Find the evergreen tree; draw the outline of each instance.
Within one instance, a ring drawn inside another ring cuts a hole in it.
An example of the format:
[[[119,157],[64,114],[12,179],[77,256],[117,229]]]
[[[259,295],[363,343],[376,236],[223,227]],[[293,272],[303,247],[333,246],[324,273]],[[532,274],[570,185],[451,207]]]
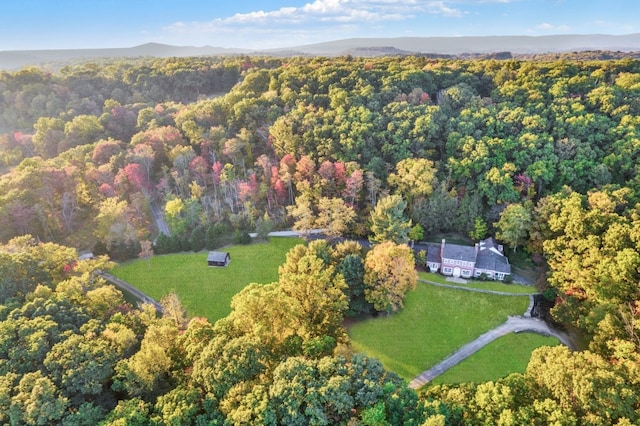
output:
[[[406,203],[400,195],[390,195],[379,200],[374,210],[370,216],[371,230],[372,234],[369,238],[370,243],[378,243],[388,241],[396,243],[407,243],[409,240],[409,234],[411,227],[411,221],[405,215]]]

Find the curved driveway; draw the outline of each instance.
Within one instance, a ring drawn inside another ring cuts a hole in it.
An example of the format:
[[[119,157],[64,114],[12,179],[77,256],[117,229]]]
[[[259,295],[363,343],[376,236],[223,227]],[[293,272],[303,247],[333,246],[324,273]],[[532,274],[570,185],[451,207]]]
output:
[[[506,322],[487,332],[463,346],[442,361],[413,379],[409,384],[410,388],[417,389],[426,384],[433,379],[456,365],[488,344],[501,337],[512,332],[532,332],[548,336],[553,336],[557,338],[566,346],[573,348],[573,345],[567,334],[556,330],[552,328],[545,322],[539,319],[530,317],[530,312],[533,305],[533,295],[529,295],[531,302],[527,311],[523,316],[512,316],[508,318]],[[486,292],[482,290],[474,289],[471,291],[477,291]]]

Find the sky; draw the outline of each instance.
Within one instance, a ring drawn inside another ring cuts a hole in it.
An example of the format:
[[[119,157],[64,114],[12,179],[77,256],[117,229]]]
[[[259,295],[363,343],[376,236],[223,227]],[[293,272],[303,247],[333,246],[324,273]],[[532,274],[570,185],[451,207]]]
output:
[[[212,46],[230,48],[261,49],[289,47],[347,38],[368,37],[472,36],[507,35],[604,34],[620,35],[640,32],[640,0],[341,0],[3,0],[0,6],[0,50],[25,50],[130,47],[152,42],[183,46]]]

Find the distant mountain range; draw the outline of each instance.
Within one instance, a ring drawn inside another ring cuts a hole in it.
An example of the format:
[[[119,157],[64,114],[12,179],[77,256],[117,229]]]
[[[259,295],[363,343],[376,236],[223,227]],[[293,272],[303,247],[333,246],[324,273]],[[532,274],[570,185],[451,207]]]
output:
[[[467,54],[483,54],[499,52],[510,52],[514,54],[524,54],[594,50],[633,51],[640,51],[640,33],[619,36],[605,35],[579,35],[529,36],[437,37],[418,37],[384,38],[377,39],[371,38],[347,39],[304,46],[289,50],[298,50],[306,54],[319,55],[325,55],[346,54],[358,49],[368,49],[378,47],[386,47],[396,49],[406,53],[462,55]]]
[[[391,38],[354,38],[286,48],[257,51],[253,50],[215,47],[174,46],[155,43],[150,43],[129,48],[49,50],[0,51],[0,69],[15,69],[30,65],[59,64],[71,61],[99,58],[168,57],[202,56],[213,55],[237,55],[242,54],[284,56],[337,56],[341,55],[366,56],[424,54],[458,56],[509,52],[516,55],[600,50],[628,52],[640,52],[640,33],[624,35],[600,35],[506,36],[458,37],[413,37]]]
[[[155,43],[149,43],[129,48],[78,49],[5,51],[0,51],[0,69],[16,69],[26,66],[48,64],[60,64],[75,60],[85,60],[101,58],[124,58],[147,57],[175,57],[221,55],[230,55],[250,52],[237,49],[229,49],[206,46],[202,47],[182,46],[174,46]]]

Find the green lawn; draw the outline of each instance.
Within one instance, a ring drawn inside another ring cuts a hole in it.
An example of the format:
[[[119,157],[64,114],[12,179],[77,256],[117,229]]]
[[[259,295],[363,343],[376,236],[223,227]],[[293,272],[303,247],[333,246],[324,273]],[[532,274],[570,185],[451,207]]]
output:
[[[118,266],[109,272],[128,282],[158,301],[167,293],[175,291],[185,307],[189,316],[203,316],[213,322],[229,314],[231,298],[249,283],[270,283],[278,280],[278,266],[284,263],[286,253],[294,246],[304,242],[296,238],[273,238],[267,243],[257,243],[249,245],[233,246],[223,248],[231,254],[231,262],[226,268],[207,267],[207,252],[171,254],[151,257],[150,262],[143,260],[135,260]]]
[[[456,349],[506,320],[507,315],[523,314],[528,305],[528,297],[508,297],[475,293],[437,287],[422,283],[406,297],[404,309],[397,314],[360,321],[349,327],[349,333],[355,350],[364,352],[381,360],[386,367],[409,380],[444,358]],[[270,242],[224,248],[231,253],[232,262],[225,268],[209,268],[206,262],[207,252],[154,256],[149,261],[135,260],[118,266],[111,271],[116,276],[128,282],[157,300],[169,292],[176,291],[190,316],[203,316],[213,322],[229,314],[231,298],[249,283],[268,283],[278,280],[278,266],[284,262],[286,253],[303,240],[292,238],[272,238]],[[514,371],[523,371],[532,349],[554,340],[549,338],[543,344],[538,335],[525,334],[515,337],[505,337],[479,352],[442,377],[449,382],[473,380],[484,380],[477,374],[486,373],[488,379],[494,379]],[[497,283],[479,282],[466,284],[505,291],[531,291],[526,287]],[[443,277],[433,274],[420,273],[421,278],[446,283]],[[507,355],[507,362],[497,356],[517,345],[516,355]],[[512,338],[522,339],[513,344]]]
[[[534,286],[530,286],[517,284],[507,284],[497,281],[478,281],[470,280],[465,284],[458,284],[453,282],[447,281],[445,277],[439,274],[424,272],[419,272],[419,278],[428,281],[454,286],[475,288],[488,290],[505,292],[519,294],[534,294],[539,291]]]
[[[479,383],[487,381],[494,381],[511,373],[518,372],[524,372],[529,361],[532,351],[541,346],[554,346],[560,344],[556,337],[547,337],[530,333],[511,333],[491,343],[440,376],[436,377],[431,383],[436,384],[450,384],[466,382],[474,382]]]
[[[390,370],[409,380],[443,359],[457,349],[492,328],[504,322],[509,315],[520,315],[524,313],[529,303],[529,297],[508,297],[443,288],[419,283],[415,291],[408,294],[405,300],[405,308],[397,314],[364,320],[356,323],[349,327],[349,334],[355,349],[377,358]]]

